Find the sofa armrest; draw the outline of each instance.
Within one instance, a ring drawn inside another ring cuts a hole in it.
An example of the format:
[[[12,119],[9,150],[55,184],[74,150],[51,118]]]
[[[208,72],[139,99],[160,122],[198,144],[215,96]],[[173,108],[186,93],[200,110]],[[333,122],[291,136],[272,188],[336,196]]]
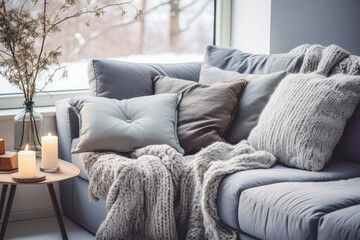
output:
[[[62,160],[71,161],[71,153],[72,139],[79,137],[79,120],[77,115],[74,111],[69,104],[69,99],[63,99],[55,103],[56,113],[56,118],[57,128],[59,140],[59,156]]]

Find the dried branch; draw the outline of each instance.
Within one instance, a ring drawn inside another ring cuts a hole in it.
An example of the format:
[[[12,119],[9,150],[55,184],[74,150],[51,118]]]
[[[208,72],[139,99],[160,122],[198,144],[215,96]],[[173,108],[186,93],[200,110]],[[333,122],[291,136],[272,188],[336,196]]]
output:
[[[99,17],[103,15],[106,9],[113,7],[119,7],[122,15],[126,13],[122,6],[129,5],[134,1],[129,0],[125,2],[106,4],[103,6],[94,5],[86,10],[76,11],[70,14],[77,1],[71,0],[67,0],[62,3],[59,8],[52,10],[48,7],[51,1],[45,0],[23,0],[19,5],[17,1],[7,0],[1,0],[0,5],[0,42],[1,46],[0,55],[0,65],[2,68],[0,75],[6,78],[12,84],[16,86],[23,91],[26,100],[31,101],[37,92],[42,91],[49,83],[53,81],[55,73],[64,67],[60,67],[51,74],[49,72],[49,67],[55,65],[59,66],[58,58],[62,55],[59,47],[46,53],[45,49],[45,45],[48,35],[62,31],[59,27],[60,24],[70,19],[79,17],[87,14],[91,16]],[[47,79],[42,88],[37,88],[38,78],[46,75]],[[36,15],[31,13],[35,9],[41,6],[41,12]],[[40,43],[39,48],[35,43]],[[15,3],[18,7],[13,7]]]
[[[0,61],[0,66],[3,67],[9,64],[7,60],[6,60],[2,54],[0,54],[0,56],[3,60],[4,61]],[[1,76],[1,72],[0,74]]]
[[[211,2],[213,1],[211,0],[207,0],[209,1],[206,1],[200,9],[200,11],[195,14],[187,23],[185,28],[181,29],[180,32],[183,32],[188,30],[193,22],[200,16],[201,16],[201,13],[205,11],[206,6]],[[184,9],[183,7],[182,9]]]
[[[184,5],[181,9],[180,7],[180,11],[183,11],[190,7],[194,5],[199,1],[197,0],[195,0],[191,2],[186,5]]]
[[[95,14],[96,17],[100,17],[104,12],[102,11],[105,10],[107,8],[117,6],[125,5],[133,2],[131,1],[127,1],[129,2],[125,2],[114,4],[110,4],[103,7],[97,8],[93,10],[89,10],[83,11],[78,12],[69,16],[64,17],[64,18],[59,20],[52,25],[49,30],[50,31],[58,25],[65,21],[66,21],[73,18],[79,17],[83,15],[90,14]]]
[[[37,61],[36,66],[36,70],[35,74],[34,79],[38,79],[37,78],[40,68],[40,63],[42,55],[44,49],[45,41],[47,35],[46,26],[46,16],[47,2],[48,1],[44,0],[43,9],[43,30],[41,46]],[[35,85],[36,81],[33,81],[31,90],[30,99],[33,99],[33,97],[36,91],[35,90]]]
[[[61,79],[62,77],[66,72],[66,67],[64,66],[60,66],[62,67],[59,67],[53,71],[54,72],[50,75],[48,80],[46,81],[41,89],[38,89],[38,92],[42,92],[48,84],[52,82],[55,75],[58,71],[63,70],[64,70],[63,75],[58,78]]]
[[[106,33],[112,30],[130,25],[138,21],[139,19],[138,15],[137,14],[134,18],[127,22],[123,23],[116,23],[109,26],[105,28],[100,31],[98,31],[91,35],[90,38],[87,39],[83,45],[79,46],[78,50],[71,56],[73,56],[82,52],[90,43]],[[168,0],[167,2],[163,2],[153,7],[146,11],[142,11],[141,17],[145,17],[148,14],[160,8],[161,7],[169,4]]]
[[[10,57],[12,57],[12,55],[8,53],[3,50],[0,50],[0,52],[4,53],[5,54]]]

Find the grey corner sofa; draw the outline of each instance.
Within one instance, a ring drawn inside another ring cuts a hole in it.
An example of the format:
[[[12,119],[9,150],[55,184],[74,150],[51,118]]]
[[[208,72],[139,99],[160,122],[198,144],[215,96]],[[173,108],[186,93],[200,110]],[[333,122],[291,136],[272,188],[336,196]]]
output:
[[[360,239],[360,106],[358,106],[349,122],[329,164],[320,172],[313,172],[286,167],[278,164],[270,169],[258,169],[235,173],[224,178],[219,188],[217,203],[219,215],[223,223],[229,227],[237,230],[241,239]],[[88,68],[90,91],[90,95],[121,99],[153,94],[151,79],[152,75],[162,75],[194,81],[198,81],[202,63],[163,64],[150,64],[132,63],[109,60],[92,60]],[[88,201],[88,179],[78,154],[71,154],[71,148],[77,140],[79,135],[79,123],[76,114],[70,107],[67,100],[63,100],[56,103],[56,117],[59,140],[59,149],[60,157],[77,165],[81,170],[80,176],[60,184],[62,205],[65,214],[93,233],[95,233],[106,215],[105,201],[101,201],[94,203]],[[238,50],[223,48],[218,56],[209,55],[204,58],[208,61],[217,62],[217,67],[225,69],[235,63],[238,67],[235,71],[250,73],[268,73],[279,70],[285,70],[298,73],[303,56],[295,55],[259,55],[243,54]],[[209,47],[206,52],[211,52],[215,47]]]

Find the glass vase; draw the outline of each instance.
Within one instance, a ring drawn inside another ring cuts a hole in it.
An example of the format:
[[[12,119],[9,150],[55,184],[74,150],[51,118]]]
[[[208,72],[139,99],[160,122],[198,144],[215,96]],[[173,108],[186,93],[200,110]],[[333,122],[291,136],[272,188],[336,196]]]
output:
[[[43,116],[34,110],[34,101],[24,101],[24,109],[15,116],[14,121],[14,147],[16,151],[23,150],[28,143],[29,145],[29,149],[36,151],[40,154],[41,148],[41,136],[43,136],[43,127],[44,129]]]

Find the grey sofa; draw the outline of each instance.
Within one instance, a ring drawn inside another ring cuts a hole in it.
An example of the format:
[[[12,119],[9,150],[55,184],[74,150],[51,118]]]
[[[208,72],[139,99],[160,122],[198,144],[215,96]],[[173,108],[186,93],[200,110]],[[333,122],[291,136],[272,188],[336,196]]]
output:
[[[360,239],[360,164],[355,161],[360,159],[360,107],[358,107],[353,116],[349,121],[342,138],[329,163],[322,172],[312,172],[290,168],[278,164],[270,169],[259,169],[235,173],[224,178],[220,186],[218,196],[218,213],[223,223],[229,227],[237,230],[241,239]],[[201,63],[171,64],[148,64],[130,63],[105,60],[93,60],[89,65],[90,95],[121,99],[153,94],[150,78],[154,75],[164,75],[198,82]],[[78,154],[71,154],[71,146],[77,141],[79,129],[78,118],[69,105],[67,100],[63,100],[56,103],[56,116],[59,139],[59,147],[60,157],[75,164],[81,169],[80,177],[60,183],[62,204],[65,214],[95,234],[106,215],[105,202],[89,203],[87,195],[88,179]],[[254,59],[248,59],[247,66],[253,66]],[[298,66],[291,71],[298,72]],[[290,70],[284,66],[283,70]]]

